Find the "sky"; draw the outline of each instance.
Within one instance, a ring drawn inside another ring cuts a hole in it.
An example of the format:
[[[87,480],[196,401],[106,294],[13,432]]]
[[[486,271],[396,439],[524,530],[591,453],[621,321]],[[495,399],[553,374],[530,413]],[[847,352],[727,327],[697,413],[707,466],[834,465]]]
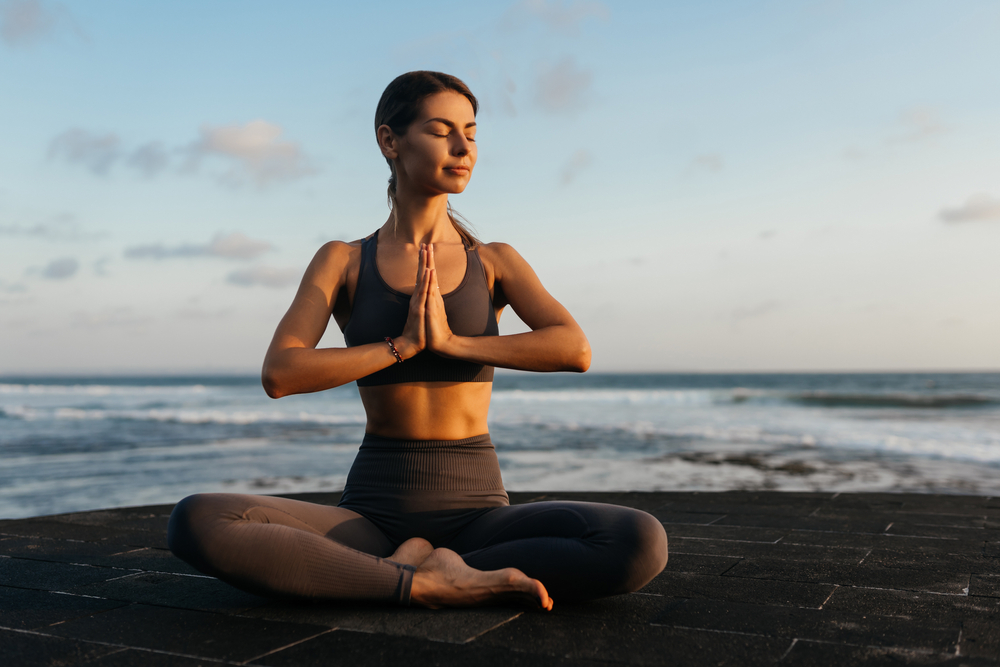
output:
[[[595,371],[823,371],[1000,370],[1000,17],[996,0],[805,0],[601,2],[594,0],[520,0],[516,2],[168,2],[0,0],[0,374],[257,373],[271,335],[314,251],[327,240],[363,238],[385,221],[387,167],[376,146],[372,118],[381,91],[397,74],[416,69],[444,70],[465,80],[480,99],[477,168],[467,191],[451,200],[485,240],[508,242],[532,264],[545,286],[573,313],[591,340]],[[501,332],[524,330],[513,312],[503,313]],[[333,322],[320,345],[344,344]]]

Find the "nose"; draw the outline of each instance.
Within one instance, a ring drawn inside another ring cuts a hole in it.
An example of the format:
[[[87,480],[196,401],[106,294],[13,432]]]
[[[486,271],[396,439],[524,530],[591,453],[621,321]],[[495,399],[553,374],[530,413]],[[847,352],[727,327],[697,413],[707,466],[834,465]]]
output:
[[[452,147],[452,154],[458,157],[466,156],[471,150],[472,144],[460,131],[455,133],[456,139]]]

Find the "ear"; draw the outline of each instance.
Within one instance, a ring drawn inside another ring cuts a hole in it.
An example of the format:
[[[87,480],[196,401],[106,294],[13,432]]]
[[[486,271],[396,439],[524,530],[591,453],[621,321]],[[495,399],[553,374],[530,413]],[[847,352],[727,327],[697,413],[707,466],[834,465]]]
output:
[[[389,126],[385,125],[381,125],[376,129],[377,140],[382,153],[388,160],[394,160],[398,158],[398,147],[399,139]]]

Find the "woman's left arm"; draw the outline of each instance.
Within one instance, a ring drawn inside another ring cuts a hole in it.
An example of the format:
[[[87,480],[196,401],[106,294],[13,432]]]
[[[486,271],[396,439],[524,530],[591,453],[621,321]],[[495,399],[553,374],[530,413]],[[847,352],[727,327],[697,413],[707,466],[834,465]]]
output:
[[[505,368],[533,371],[585,371],[590,367],[591,349],[584,332],[567,310],[545,289],[529,264],[509,244],[493,243],[484,249],[493,270],[495,305],[509,305],[532,331],[513,335],[466,337],[453,334],[448,324],[440,289],[430,289],[426,307],[427,347],[440,355]],[[432,270],[432,287],[438,286],[432,250],[427,267]]]

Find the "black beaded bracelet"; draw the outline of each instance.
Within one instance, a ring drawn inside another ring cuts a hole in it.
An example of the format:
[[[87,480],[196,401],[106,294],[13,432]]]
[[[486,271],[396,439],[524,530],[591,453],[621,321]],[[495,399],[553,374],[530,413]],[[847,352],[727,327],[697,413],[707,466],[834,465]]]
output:
[[[397,363],[403,363],[403,360],[400,355],[394,344],[392,337],[385,337],[385,341],[388,345],[394,356],[396,357]]]

